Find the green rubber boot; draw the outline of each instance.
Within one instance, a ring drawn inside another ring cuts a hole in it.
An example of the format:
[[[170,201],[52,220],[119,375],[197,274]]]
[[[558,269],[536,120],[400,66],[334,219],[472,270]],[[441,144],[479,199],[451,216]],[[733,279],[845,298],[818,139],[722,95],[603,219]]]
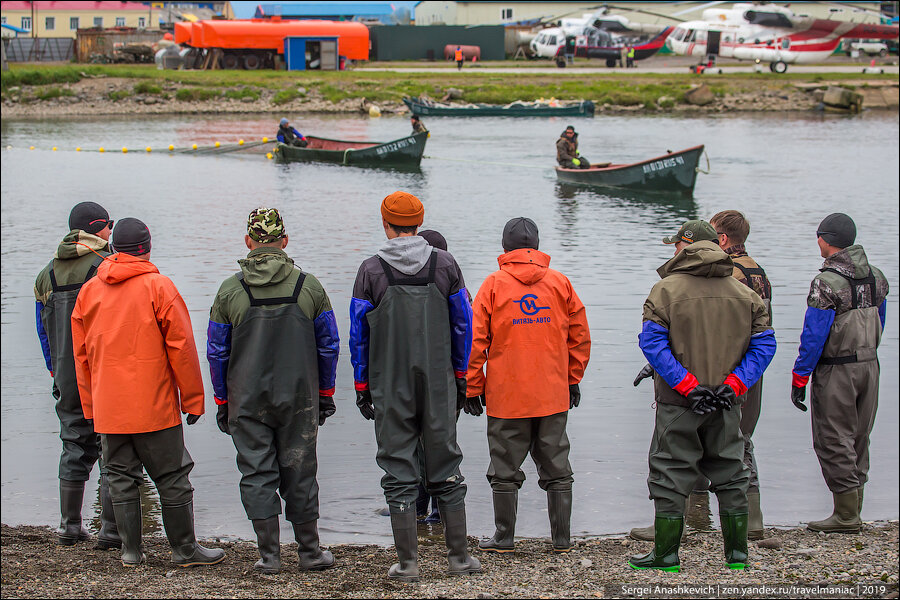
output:
[[[724,550],[727,568],[734,570],[744,570],[748,557],[748,513],[720,513],[721,526],[724,543]]]
[[[859,533],[861,526],[861,521],[859,515],[859,499],[858,488],[842,494],[833,494],[834,509],[832,515],[825,520],[808,522],[808,530],[835,533]]]
[[[670,515],[656,514],[655,521],[654,547],[649,554],[641,556],[633,556],[628,564],[631,568],[639,570],[648,569],[655,569],[670,572],[680,572],[680,560],[678,554],[684,523],[684,515]]]
[[[765,534],[762,515],[761,511],[760,496],[759,492],[748,492],[747,495],[749,514],[748,519],[748,538],[752,540],[759,540],[764,538]]]

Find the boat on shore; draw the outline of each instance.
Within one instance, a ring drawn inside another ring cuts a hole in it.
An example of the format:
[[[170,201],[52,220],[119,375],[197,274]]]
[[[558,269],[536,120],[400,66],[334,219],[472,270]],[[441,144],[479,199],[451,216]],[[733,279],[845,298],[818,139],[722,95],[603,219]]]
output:
[[[595,108],[593,101],[564,102],[551,104],[543,102],[523,102],[519,101],[504,105],[482,104],[452,104],[442,103],[415,97],[404,97],[403,101],[413,114],[421,116],[494,116],[526,117],[537,116],[582,116],[593,117]]]
[[[691,196],[695,186],[699,162],[705,146],[699,145],[676,152],[669,152],[665,155],[638,162],[626,164],[603,163],[593,165],[587,169],[570,169],[557,166],[556,171],[558,180],[565,183],[625,189],[644,192],[665,193],[674,193]]]
[[[300,147],[278,143],[273,152],[275,160],[282,163],[295,162],[325,162],[346,165],[377,167],[418,167],[424,152],[429,132],[421,132],[399,139],[387,142],[379,142],[355,140],[338,140],[306,135],[308,146]]]

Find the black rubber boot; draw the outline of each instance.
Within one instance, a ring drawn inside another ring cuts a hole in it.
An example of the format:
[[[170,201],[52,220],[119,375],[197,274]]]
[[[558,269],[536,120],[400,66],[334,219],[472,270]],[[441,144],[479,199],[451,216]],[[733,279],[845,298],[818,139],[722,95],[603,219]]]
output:
[[[82,524],[82,509],[84,494],[85,482],[60,480],[59,489],[60,501],[61,523],[57,531],[59,544],[65,546],[73,546],[76,542],[89,539],[90,533]]]
[[[142,564],[146,559],[142,549],[142,521],[140,499],[127,502],[113,504],[113,509],[118,529],[118,533],[121,539],[121,559],[124,567],[136,567]]]
[[[464,506],[455,510],[450,510],[443,504],[440,509],[444,526],[445,542],[448,549],[448,573],[452,575],[469,575],[481,572],[482,568],[479,560],[468,553],[467,544],[467,528],[466,515]]]
[[[491,539],[480,541],[478,548],[486,552],[507,553],[514,552],[514,537],[517,512],[517,490],[511,491],[494,491],[492,495],[496,531]]]
[[[172,550],[172,560],[177,566],[188,567],[217,564],[226,558],[224,550],[206,548],[197,543],[194,529],[193,506],[192,501],[179,505],[162,505],[162,515],[164,528]]]
[[[572,490],[548,490],[547,494],[548,500],[548,510],[550,522],[552,546],[554,552],[559,553],[569,552],[572,547],[570,536],[570,524],[572,508]]]
[[[724,550],[727,568],[734,570],[744,570],[748,557],[748,513],[719,513],[724,544]]]
[[[293,523],[295,538],[298,544],[299,566],[301,571],[319,571],[331,568],[335,563],[332,553],[326,550],[322,550],[319,545],[319,537],[317,527],[317,519],[303,523]]]
[[[419,582],[419,571],[417,561],[417,539],[416,516],[412,510],[402,513],[391,513],[391,524],[395,546],[399,561],[390,567],[388,574],[388,578],[402,582]]]
[[[104,550],[117,549],[122,548],[122,541],[119,535],[112,503],[109,491],[109,485],[107,476],[101,473],[100,482],[100,502],[101,508],[100,515],[101,527],[97,537],[97,542],[94,549]]]
[[[258,550],[261,558],[254,565],[254,569],[265,574],[276,574],[280,572],[281,568],[280,543],[280,528],[278,515],[267,519],[262,519],[252,520],[253,527],[257,537]]]
[[[638,570],[655,569],[670,572],[680,572],[680,560],[678,554],[684,523],[684,515],[666,515],[656,514],[655,521],[654,549],[648,554],[642,556],[634,555],[628,563],[631,568]]]

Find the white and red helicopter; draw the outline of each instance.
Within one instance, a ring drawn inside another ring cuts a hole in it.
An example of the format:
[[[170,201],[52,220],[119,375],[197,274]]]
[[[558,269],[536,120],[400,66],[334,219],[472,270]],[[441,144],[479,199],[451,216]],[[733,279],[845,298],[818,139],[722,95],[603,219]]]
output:
[[[843,38],[896,39],[900,33],[898,26],[873,24],[827,19],[820,19],[794,14],[788,7],[771,4],[734,4],[731,9],[710,8],[703,11],[701,20],[681,23],[666,39],[666,45],[674,54],[700,57],[704,63],[712,62],[718,57],[769,63],[770,70],[776,73],[785,73],[789,64],[821,62],[835,51]]]

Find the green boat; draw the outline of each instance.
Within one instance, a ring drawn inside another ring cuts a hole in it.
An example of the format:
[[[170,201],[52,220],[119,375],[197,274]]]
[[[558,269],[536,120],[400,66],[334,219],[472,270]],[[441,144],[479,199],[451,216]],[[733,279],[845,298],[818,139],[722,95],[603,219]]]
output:
[[[280,163],[297,162],[326,162],[347,165],[374,167],[418,167],[425,149],[428,132],[424,132],[388,142],[378,142],[354,140],[337,140],[313,136],[306,136],[308,144],[305,148],[278,143],[274,151],[274,158]]]
[[[573,169],[556,167],[558,180],[565,183],[628,189],[642,192],[665,193],[692,195],[695,185],[700,158],[704,151],[704,146],[700,145],[676,152],[669,152],[665,155],[635,163],[623,164],[606,163],[593,165],[587,169]]]
[[[521,117],[568,116],[573,117],[582,116],[593,117],[595,108],[593,101],[582,101],[552,105],[544,103],[537,103],[515,102],[505,105],[479,104],[454,105],[421,100],[415,97],[404,97],[403,100],[412,113],[421,116],[498,116]]]

